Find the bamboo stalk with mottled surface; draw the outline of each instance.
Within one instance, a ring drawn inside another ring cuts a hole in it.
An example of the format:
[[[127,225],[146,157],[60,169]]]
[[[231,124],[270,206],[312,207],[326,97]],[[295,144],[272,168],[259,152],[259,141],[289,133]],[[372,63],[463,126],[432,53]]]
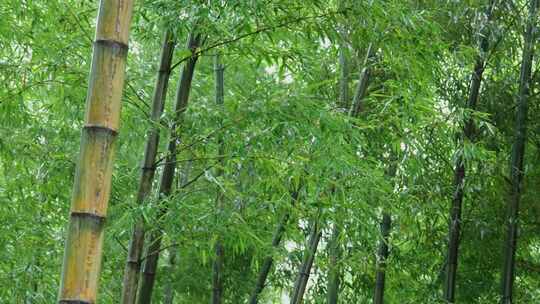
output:
[[[85,123],[82,131],[80,153],[73,189],[70,218],[65,248],[61,280],[58,299],[59,303],[96,303],[97,291],[101,262],[104,227],[110,193],[114,151],[119,125],[121,98],[123,89],[126,60],[128,48],[129,28],[132,16],[133,0],[102,0],[99,7],[86,105]]]

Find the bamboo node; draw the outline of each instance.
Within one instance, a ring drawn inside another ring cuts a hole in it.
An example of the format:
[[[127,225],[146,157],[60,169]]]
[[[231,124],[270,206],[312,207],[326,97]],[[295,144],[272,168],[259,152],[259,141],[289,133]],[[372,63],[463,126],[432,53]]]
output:
[[[129,48],[128,44],[119,41],[108,39],[98,39],[94,41],[94,44],[108,47],[121,50],[122,54],[127,54]]]

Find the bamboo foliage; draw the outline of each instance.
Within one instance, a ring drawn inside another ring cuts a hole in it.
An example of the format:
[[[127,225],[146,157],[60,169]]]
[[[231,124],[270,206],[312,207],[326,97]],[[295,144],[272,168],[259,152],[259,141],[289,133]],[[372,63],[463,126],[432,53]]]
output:
[[[159,129],[158,124],[163,112],[171,69],[171,65],[175,44],[172,33],[167,29],[164,35],[158,72],[158,76],[156,81],[153,98],[151,118],[152,128],[148,131],[146,146],[143,159],[136,202],[138,206],[143,203],[151,191],[153,181],[156,168],[155,164],[159,140]],[[122,298],[121,303],[126,304],[134,304],[136,299],[137,286],[141,266],[141,262],[144,240],[144,225],[142,217],[133,227],[124,275],[122,290]]]
[[[128,48],[129,26],[131,21],[133,1],[101,0],[99,8],[86,105],[85,123],[82,132],[80,152],[72,197],[71,213],[64,255],[61,283],[58,298],[60,303],[95,303],[101,262],[104,227],[110,193],[115,143],[119,126],[120,104],[124,82],[124,75]]]

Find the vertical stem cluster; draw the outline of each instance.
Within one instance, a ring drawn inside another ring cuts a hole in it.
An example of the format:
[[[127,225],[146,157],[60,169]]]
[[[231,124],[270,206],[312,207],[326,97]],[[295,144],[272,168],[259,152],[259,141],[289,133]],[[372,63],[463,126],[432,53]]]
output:
[[[158,125],[164,109],[169,78],[171,70],[171,65],[175,44],[172,33],[166,29],[162,46],[158,73],[153,96],[151,119],[151,128],[148,132],[146,145],[143,159],[136,201],[137,205],[142,205],[147,198],[151,190],[156,168],[156,158],[159,141],[159,129]],[[136,299],[137,284],[141,266],[141,259],[144,241],[144,223],[141,217],[133,227],[124,274],[122,289],[122,296],[121,303],[126,304],[134,304]]]
[[[184,64],[177,91],[175,109],[175,120],[171,128],[171,132],[168,149],[160,184],[159,194],[161,199],[169,197],[171,193],[176,167],[176,159],[178,136],[178,129],[181,124],[183,114],[187,107],[195,65],[197,61],[198,57],[196,50],[199,46],[200,40],[200,34],[191,34],[189,38],[187,47],[192,51],[193,56]],[[137,304],[146,304],[150,303],[157,269],[157,264],[159,257],[161,242],[163,233],[158,225],[149,238],[147,253],[139,286]],[[167,212],[167,206],[163,205],[158,213],[156,223],[158,223]]]
[[[528,104],[530,92],[531,74],[536,34],[535,29],[537,22],[539,0],[531,0],[529,5],[529,15],[526,30],[524,34],[524,44],[520,74],[519,89],[515,122],[515,137],[512,149],[510,169],[510,181],[511,185],[507,202],[507,211],[506,222],[507,234],[504,252],[504,258],[503,271],[501,281],[502,288],[501,293],[501,304],[511,304],[513,301],[513,289],[515,266],[515,258],[517,242],[518,216],[522,182],[524,176],[523,165],[527,135],[527,122]]]
[[[214,304],[219,304],[222,302],[223,286],[223,274],[224,254],[224,250],[221,238],[218,234],[215,246],[215,258],[213,264],[212,287],[213,285],[212,302]],[[214,64],[216,83],[215,81],[216,100],[216,104],[222,108],[224,101],[224,66],[221,64],[219,55],[216,55]],[[220,132],[218,139],[218,149],[219,165],[216,174],[218,177],[223,175],[224,156],[225,150],[223,136]],[[218,185],[217,190],[216,207],[218,223],[223,210],[223,192]]]
[[[448,252],[448,263],[446,271],[446,276],[444,288],[444,299],[449,303],[454,303],[458,260],[458,252],[460,240],[461,217],[464,192],[465,172],[464,157],[460,154],[457,159],[454,171],[454,192],[451,205],[449,225]],[[496,0],[491,0],[486,13],[486,18],[479,32],[480,33],[479,52],[471,77],[470,89],[466,107],[467,110],[472,111],[476,110],[483,74],[485,67],[485,62],[489,44],[489,23],[491,20],[494,7]],[[466,120],[462,136],[462,141],[467,140],[472,140],[474,130],[472,118],[469,113],[469,118]]]
[[[130,0],[101,0],[99,8],[86,103],[85,121],[82,134],[79,158],[72,197],[71,210],[58,299],[59,303],[95,303],[102,255],[102,245],[104,233],[104,227],[110,193],[115,143],[118,132],[120,111],[128,44],[129,30],[134,2]]]

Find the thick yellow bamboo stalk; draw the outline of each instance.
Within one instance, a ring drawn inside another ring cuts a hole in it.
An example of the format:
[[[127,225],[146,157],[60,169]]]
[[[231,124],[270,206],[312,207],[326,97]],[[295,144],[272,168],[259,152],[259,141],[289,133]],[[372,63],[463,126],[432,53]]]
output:
[[[129,26],[132,14],[133,0],[102,0],[100,3],[86,103],[85,123],[82,132],[80,153],[72,196],[71,213],[64,255],[61,283],[59,293],[59,303],[96,303],[96,298],[102,252],[103,230],[109,200],[115,142],[119,125],[120,104],[124,81],[124,73],[128,46]]]

